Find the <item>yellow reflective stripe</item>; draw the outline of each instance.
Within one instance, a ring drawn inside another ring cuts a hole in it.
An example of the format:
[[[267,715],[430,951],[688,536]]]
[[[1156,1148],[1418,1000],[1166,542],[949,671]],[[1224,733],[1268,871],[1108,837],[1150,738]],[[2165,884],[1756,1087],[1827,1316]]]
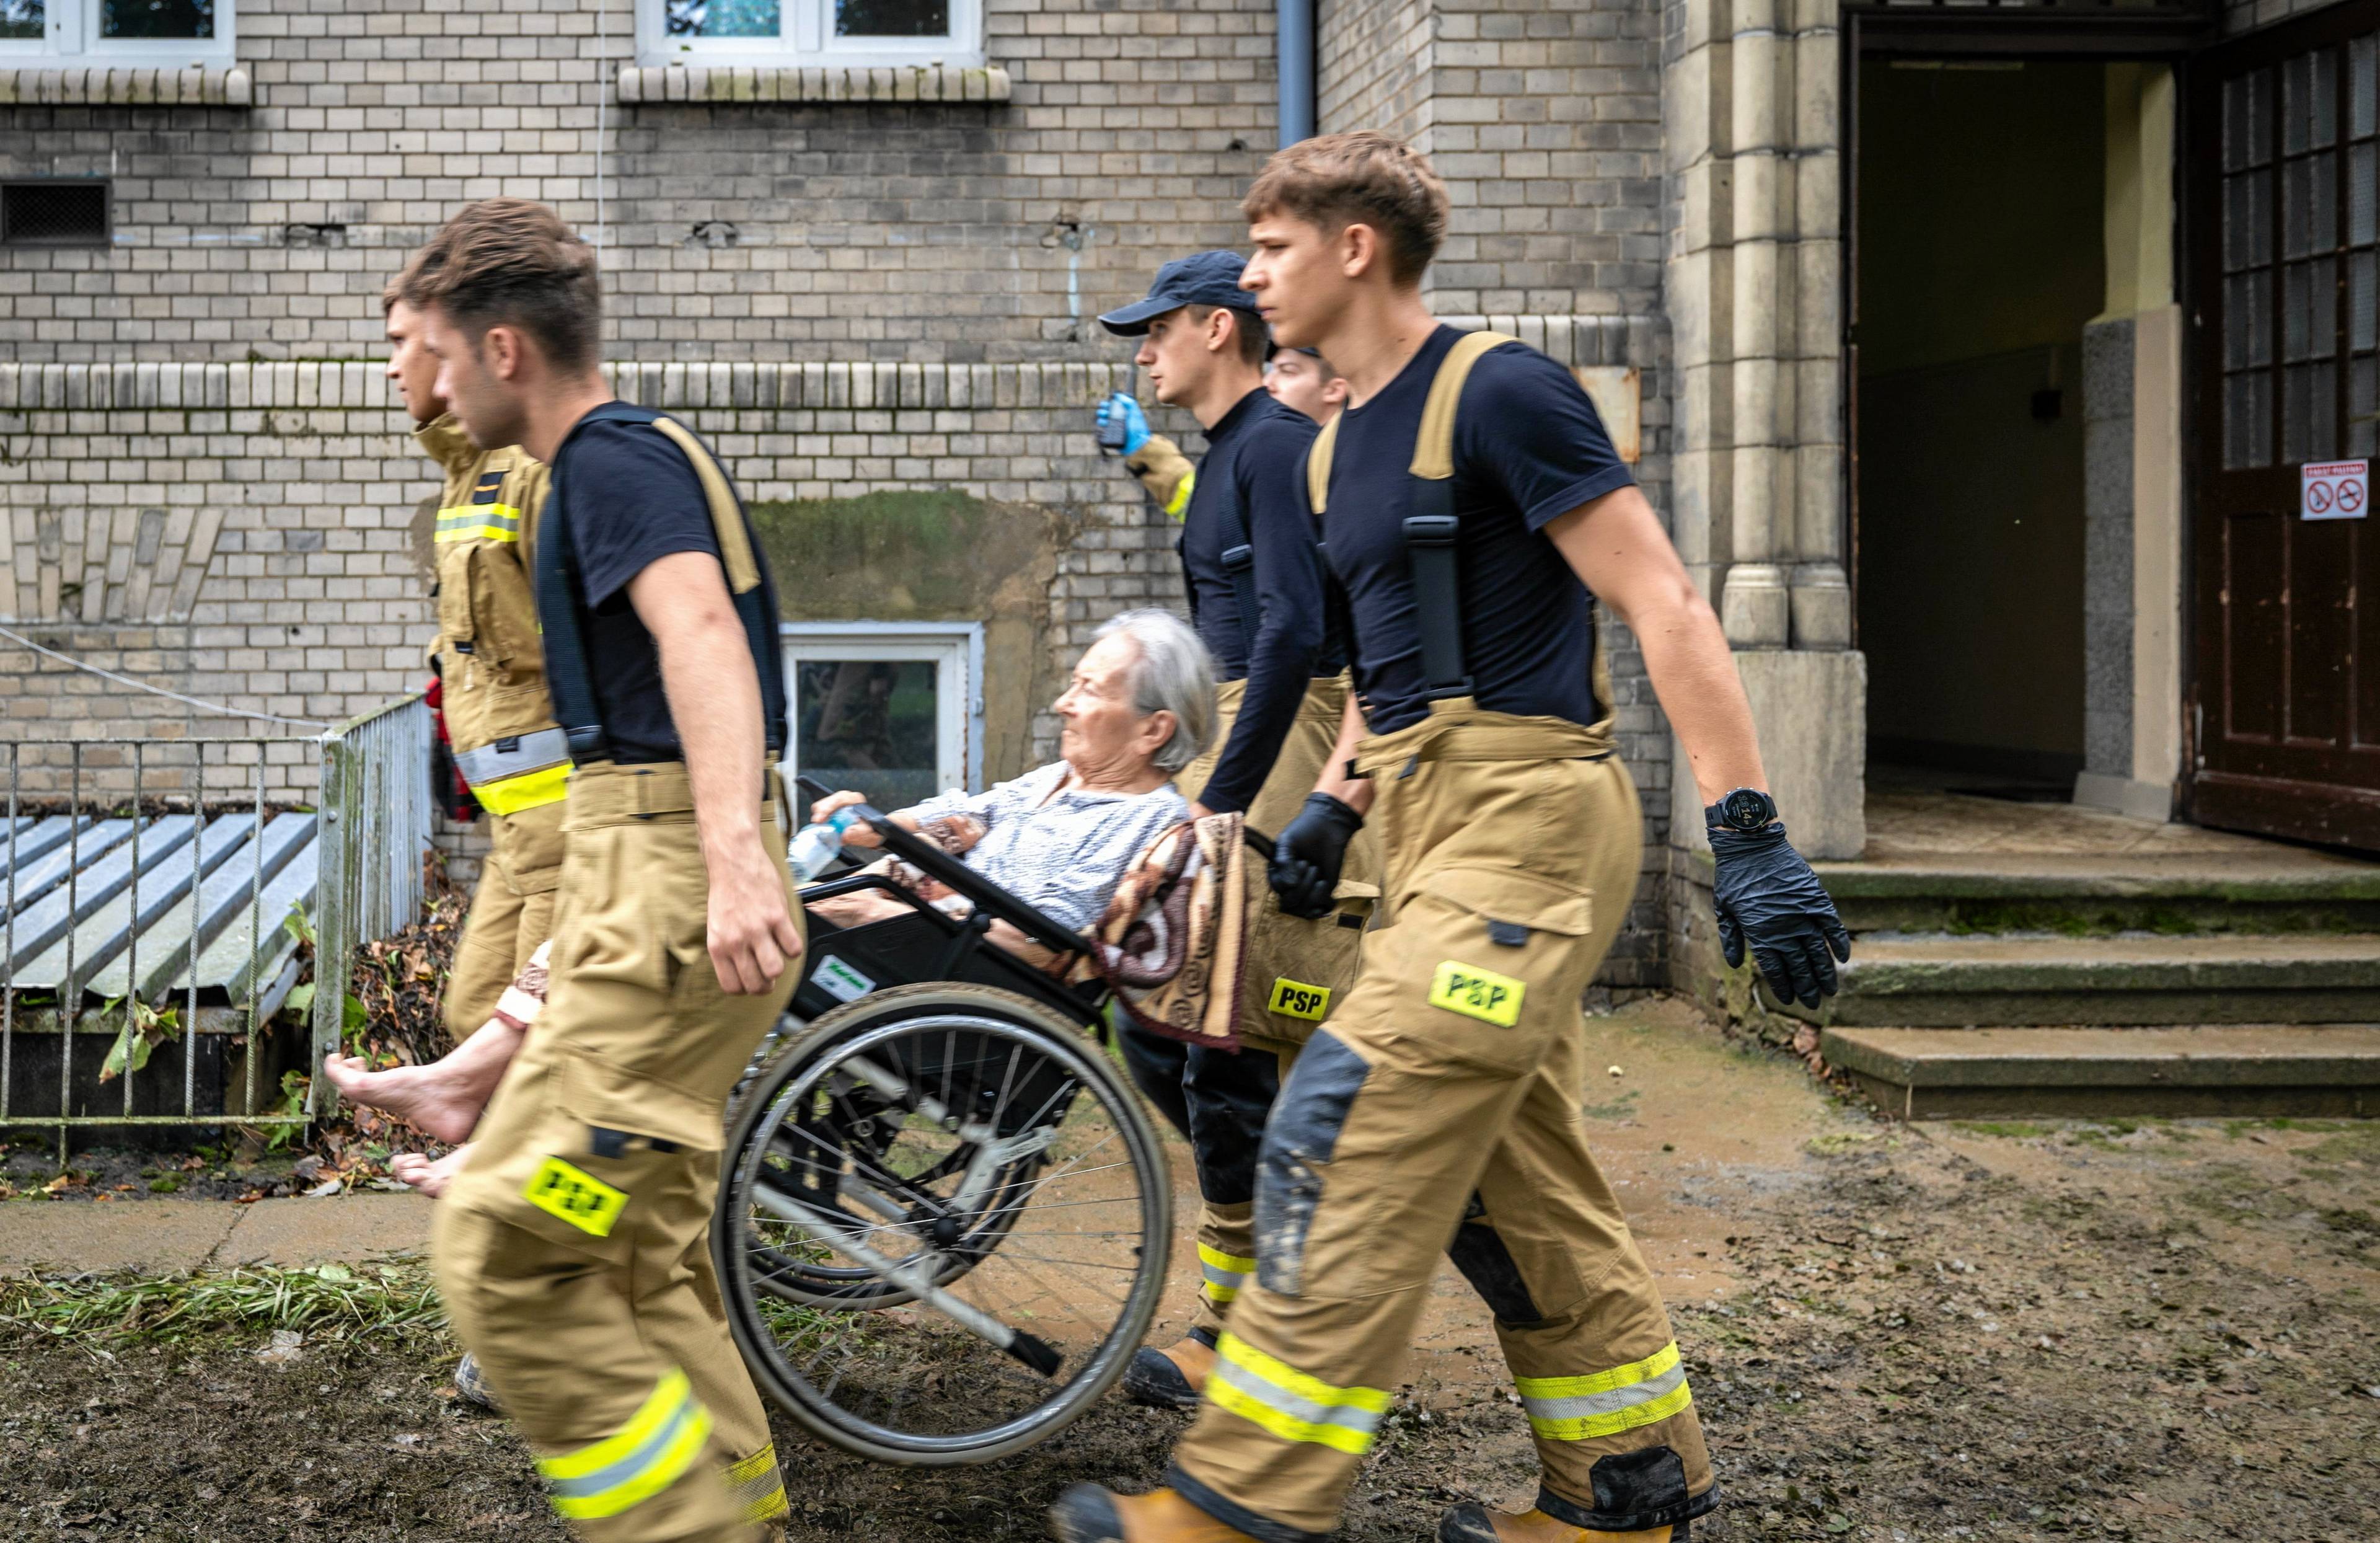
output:
[[[747,1521],[762,1522],[785,1513],[788,1507],[772,1442],[750,1457],[726,1466],[724,1476]]]
[[[516,542],[520,539],[521,511],[514,506],[498,504],[450,506],[440,509],[434,537],[436,544],[480,539]]]
[[[1516,1379],[1516,1383],[1534,1431],[1549,1440],[1580,1440],[1601,1438],[1664,1420],[1690,1405],[1693,1400],[1674,1341],[1649,1357],[1599,1373],[1572,1377]]]
[[[1209,1301],[1218,1304],[1226,1304],[1235,1299],[1247,1275],[1256,1269],[1257,1261],[1252,1257],[1233,1256],[1202,1243],[1196,1247],[1202,1269],[1204,1294]]]
[[[1678,1366],[1682,1357],[1673,1341],[1649,1357],[1591,1375],[1571,1377],[1515,1379],[1517,1388],[1523,1398],[1555,1399],[1585,1396],[1610,1391],[1654,1379]]]
[[[712,1422],[706,1409],[698,1404],[690,1408],[664,1446],[640,1472],[606,1489],[587,1496],[557,1497],[554,1505],[559,1513],[569,1519],[590,1519],[615,1515],[668,1488],[696,1463],[708,1442]]]
[[[1163,512],[1169,516],[1178,520],[1182,518],[1194,492],[1196,473],[1194,469],[1184,474],[1171,497],[1163,506]]]
[[[1658,1398],[1603,1414],[1569,1417],[1528,1416],[1534,1432],[1548,1439],[1571,1441],[1598,1439],[1662,1421],[1688,1407],[1692,1403],[1691,1388],[1682,1379],[1672,1390]]]
[[[1386,1391],[1358,1386],[1338,1389],[1254,1349],[1226,1331],[1218,1343],[1218,1360],[1203,1391],[1207,1400],[1284,1440],[1322,1445],[1357,1456],[1368,1452],[1390,1401]]]
[[[615,1434],[565,1456],[538,1460],[540,1473],[550,1481],[583,1478],[598,1472],[636,1452],[692,1402],[690,1380],[683,1370],[674,1369],[659,1379],[654,1390],[629,1423]]]
[[[505,816],[562,800],[567,796],[566,780],[572,768],[565,763],[481,785],[475,784],[471,790],[482,807],[493,815]]]

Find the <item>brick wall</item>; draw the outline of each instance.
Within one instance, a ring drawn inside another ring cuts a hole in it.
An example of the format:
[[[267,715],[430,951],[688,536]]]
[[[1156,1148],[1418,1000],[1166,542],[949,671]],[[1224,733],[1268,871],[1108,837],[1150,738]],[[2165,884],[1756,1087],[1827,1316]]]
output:
[[[0,175],[115,174],[118,241],[111,249],[0,249],[0,356],[24,360],[366,358],[378,344],[378,290],[404,256],[463,200],[500,193],[546,200],[591,236],[602,191],[613,353],[641,358],[974,360],[1117,357],[1117,346],[1086,320],[1144,288],[1164,257],[1242,239],[1236,199],[1275,139],[1271,4],[1258,0],[985,0],[987,53],[1014,81],[1010,103],[607,106],[612,74],[632,54],[631,0],[559,0],[500,8],[424,8],[413,0],[239,0],[238,51],[259,104],[251,109],[78,106],[0,108]]]

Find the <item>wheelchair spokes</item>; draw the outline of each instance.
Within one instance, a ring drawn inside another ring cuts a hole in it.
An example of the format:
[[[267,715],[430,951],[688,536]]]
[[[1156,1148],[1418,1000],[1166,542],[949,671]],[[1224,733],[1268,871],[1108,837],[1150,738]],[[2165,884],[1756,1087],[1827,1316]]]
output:
[[[822,1433],[856,1451],[909,1462],[973,1462],[1028,1444],[1072,1418],[1112,1381],[1146,1328],[1161,1283],[1169,1207],[1164,1166],[1145,1117],[1106,1060],[1069,1029],[1044,1024],[1035,1004],[985,988],[916,988],[991,1010],[859,1014],[891,1019],[835,1033],[827,1020],[758,1082],[740,1127],[721,1260],[739,1308],[739,1335],[763,1382]]]

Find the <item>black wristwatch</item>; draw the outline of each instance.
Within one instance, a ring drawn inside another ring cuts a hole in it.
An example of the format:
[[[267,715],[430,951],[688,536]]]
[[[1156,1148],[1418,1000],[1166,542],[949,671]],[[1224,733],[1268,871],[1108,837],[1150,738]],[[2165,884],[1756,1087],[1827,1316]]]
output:
[[[1779,820],[1776,801],[1767,793],[1747,787],[1740,787],[1725,794],[1719,801],[1705,808],[1706,825],[1712,828],[1728,828],[1744,832],[1760,831]]]

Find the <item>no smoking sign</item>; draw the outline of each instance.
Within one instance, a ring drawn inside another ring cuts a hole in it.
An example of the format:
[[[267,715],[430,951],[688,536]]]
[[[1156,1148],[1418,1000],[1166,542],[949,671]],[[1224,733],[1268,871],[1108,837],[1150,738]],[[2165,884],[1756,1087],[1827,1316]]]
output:
[[[2301,516],[2305,520],[2363,519],[2370,499],[2369,462],[2362,460],[2346,462],[2304,464],[2301,472]]]

